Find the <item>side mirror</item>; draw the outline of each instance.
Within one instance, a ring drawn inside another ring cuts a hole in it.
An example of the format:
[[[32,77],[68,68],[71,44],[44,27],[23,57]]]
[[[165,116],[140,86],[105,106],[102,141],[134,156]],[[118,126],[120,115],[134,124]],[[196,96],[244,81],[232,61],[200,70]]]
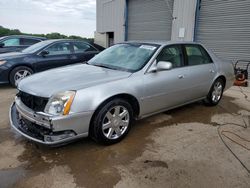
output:
[[[0,42],[0,48],[3,48],[5,44]]]
[[[40,55],[44,57],[49,54],[49,52],[45,50],[44,50],[40,52]]]
[[[168,70],[172,69],[173,66],[171,62],[163,61],[159,61],[156,66],[157,70],[157,71],[161,71]]]

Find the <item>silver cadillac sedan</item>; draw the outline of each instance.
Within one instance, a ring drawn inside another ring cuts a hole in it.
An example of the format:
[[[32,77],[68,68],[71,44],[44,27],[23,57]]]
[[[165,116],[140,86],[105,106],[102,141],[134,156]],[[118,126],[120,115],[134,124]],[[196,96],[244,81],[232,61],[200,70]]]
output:
[[[197,43],[153,42],[128,42],[114,45],[96,56],[87,63],[55,69],[27,77],[18,83],[18,93],[10,110],[10,119],[11,125],[15,130],[28,139],[42,144],[51,145],[64,144],[80,138],[89,136],[99,143],[112,144],[119,142],[128,134],[134,120],[140,119],[196,101],[203,100],[205,104],[212,106],[218,104],[222,97],[224,91],[232,85],[234,77],[232,64],[219,59],[202,45]]]

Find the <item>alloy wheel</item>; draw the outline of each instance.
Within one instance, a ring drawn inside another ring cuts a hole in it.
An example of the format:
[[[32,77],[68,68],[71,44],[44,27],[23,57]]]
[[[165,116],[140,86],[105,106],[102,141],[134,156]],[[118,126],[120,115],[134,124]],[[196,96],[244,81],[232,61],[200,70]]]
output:
[[[123,106],[115,106],[107,112],[103,120],[102,125],[102,130],[105,137],[109,139],[117,139],[121,137],[126,131],[128,128],[130,122],[130,118],[128,110]]]
[[[27,70],[20,70],[16,72],[14,76],[15,85],[17,85],[18,82],[22,79],[32,74],[31,73],[31,72]]]
[[[215,103],[217,103],[221,98],[223,90],[223,86],[221,82],[217,81],[214,85],[213,91],[212,94],[212,101]]]

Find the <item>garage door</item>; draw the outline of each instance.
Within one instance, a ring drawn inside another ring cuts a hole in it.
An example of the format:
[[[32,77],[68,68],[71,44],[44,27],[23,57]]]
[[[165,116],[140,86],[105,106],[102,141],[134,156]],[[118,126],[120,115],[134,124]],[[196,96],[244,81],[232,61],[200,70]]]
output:
[[[198,21],[198,27],[196,39],[200,42],[204,43],[207,47],[214,51],[219,57],[230,60],[245,59],[250,59],[250,0],[201,0],[200,9],[200,13]]]
[[[171,38],[173,7],[173,0],[129,0],[128,3],[128,40],[170,40]]]

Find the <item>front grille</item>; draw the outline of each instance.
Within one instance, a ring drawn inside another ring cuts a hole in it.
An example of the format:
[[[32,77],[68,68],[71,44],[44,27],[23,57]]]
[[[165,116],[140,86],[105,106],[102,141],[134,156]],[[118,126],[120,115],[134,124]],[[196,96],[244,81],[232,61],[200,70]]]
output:
[[[44,110],[46,105],[48,101],[48,98],[40,97],[36,96],[20,91],[19,92],[17,95],[24,104],[29,108],[37,112],[45,111]]]
[[[52,130],[38,125],[34,123],[33,123],[26,119],[22,117],[20,117],[18,112],[17,111],[17,115],[19,123],[19,129],[26,134],[34,138],[38,139],[42,141],[44,141],[44,135],[48,135],[52,134]]]

